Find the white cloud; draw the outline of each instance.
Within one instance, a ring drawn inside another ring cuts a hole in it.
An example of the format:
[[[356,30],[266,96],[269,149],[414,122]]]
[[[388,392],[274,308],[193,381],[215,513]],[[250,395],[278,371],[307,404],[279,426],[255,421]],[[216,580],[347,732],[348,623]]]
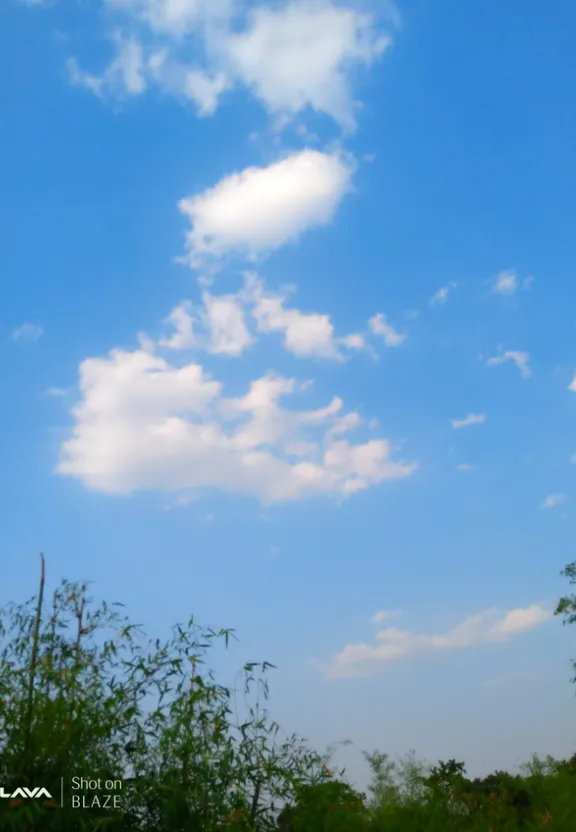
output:
[[[237,34],[228,35],[221,40],[221,54],[232,74],[250,88],[271,113],[294,115],[309,107],[330,116],[348,130],[354,129],[356,123],[349,79],[350,71],[355,64],[370,65],[383,54],[392,41],[388,35],[377,35],[372,17],[338,5],[328,0],[295,0],[281,7],[259,6],[251,12],[247,29]]]
[[[264,168],[252,167],[225,177],[215,186],[202,193],[180,200],[179,209],[189,220],[192,227],[186,236],[191,265],[197,265],[209,258],[235,253],[251,257],[272,250],[297,239],[305,230],[330,223],[344,195],[349,191],[354,167],[350,160],[338,153],[328,154],[313,150],[305,150],[274,163]]]
[[[36,343],[44,333],[43,329],[40,325],[28,322],[25,322],[13,331],[12,336],[13,340],[17,342]]]
[[[391,2],[380,6],[380,20],[355,8],[353,2],[347,7],[332,0],[293,0],[289,2],[252,5],[238,0],[103,0],[110,20],[122,30],[132,31],[136,37],[119,45],[117,54],[102,72],[90,74],[80,69],[74,58],[69,63],[70,82],[87,88],[103,99],[105,93],[121,96],[143,92],[154,82],[167,94],[195,101],[200,116],[210,115],[216,110],[222,92],[237,86],[249,90],[276,120],[288,125],[295,116],[311,109],[330,117],[350,132],[356,127],[355,113],[358,107],[353,94],[353,82],[359,67],[369,67],[383,55],[391,44],[391,36],[379,24],[385,21],[393,29],[399,25],[398,14]]]
[[[472,470],[473,466],[470,465],[465,463],[464,463],[457,465],[457,470],[461,472],[467,472]]]
[[[306,314],[297,309],[285,307],[286,297],[282,295],[265,294],[261,281],[252,274],[247,280],[245,294],[253,302],[252,314],[256,320],[259,331],[263,333],[278,332],[284,333],[284,348],[298,357],[311,356],[333,359],[341,358],[334,336],[334,328],[327,314]]]
[[[568,389],[572,391],[572,392],[576,392],[576,374],[572,381],[568,387]]]
[[[451,420],[451,424],[454,429],[459,429],[471,426],[475,424],[480,424],[485,422],[485,414],[478,414],[470,413],[464,418],[459,420],[457,419]]]
[[[445,304],[448,297],[449,292],[454,288],[456,288],[456,282],[450,281],[446,286],[442,287],[433,294],[429,302],[430,306],[441,305]]]
[[[349,349],[363,349],[365,346],[365,338],[360,334],[351,334],[338,340]]]
[[[206,24],[219,22],[227,24],[234,9],[235,3],[230,0],[105,0],[105,4],[112,10],[127,13],[145,23],[154,33],[168,35],[178,39],[190,34]]]
[[[206,326],[210,333],[210,349],[211,353],[233,356],[239,356],[253,341],[245,322],[244,311],[237,295],[214,296],[204,291],[203,298],[205,311],[204,318]]]
[[[103,97],[106,93],[117,96],[135,96],[143,94],[147,88],[147,82],[145,77],[144,56],[142,44],[132,38],[124,38],[119,33],[115,33],[112,38],[116,49],[116,55],[109,64],[102,75],[93,75],[81,69],[75,57],[69,59],[67,64],[69,81],[72,85],[86,88],[99,97]]]
[[[257,323],[258,331],[262,333],[280,332],[284,333],[283,347],[297,357],[318,357],[337,360],[345,360],[337,346],[341,345],[350,350],[360,350],[366,348],[366,341],[363,335],[356,333],[341,337],[335,337],[334,327],[328,314],[304,313],[298,309],[286,307],[287,298],[285,294],[274,294],[264,291],[263,282],[253,273],[247,275],[244,289],[241,294],[245,302],[252,307],[251,312]]]
[[[227,78],[224,74],[220,73],[212,77],[207,74],[197,70],[190,70],[185,73],[184,82],[184,93],[196,103],[199,115],[204,116],[210,116],[216,111],[221,94],[229,87],[229,82]]]
[[[81,87],[88,90],[97,96],[102,98],[103,89],[105,82],[105,76],[100,76],[92,74],[80,69],[76,57],[70,57],[67,62],[68,80],[72,86]]]
[[[165,321],[173,326],[175,332],[168,338],[163,338],[159,340],[159,345],[168,349],[181,350],[193,348],[196,344],[196,340],[194,332],[194,322],[191,313],[191,305],[189,301],[183,301],[179,306],[175,307]]]
[[[329,677],[347,677],[372,675],[387,663],[412,655],[443,652],[505,641],[511,637],[527,632],[552,618],[552,613],[539,604],[534,604],[529,607],[504,612],[496,609],[492,609],[470,616],[445,633],[436,635],[417,634],[390,626],[377,634],[375,643],[351,644],[335,655],[325,670]]]
[[[105,357],[84,360],[80,367],[80,401],[72,410],[74,424],[71,437],[62,445],[58,473],[79,478],[88,488],[113,494],[149,490],[187,496],[201,489],[213,489],[253,496],[265,502],[296,500],[323,494],[343,496],[374,486],[384,480],[407,477],[415,471],[417,465],[393,461],[389,441],[379,438],[356,445],[332,437],[353,428],[359,418],[342,412],[344,403],[337,397],[319,410],[300,411],[283,408],[280,400],[296,394],[308,385],[298,385],[295,380],[272,374],[253,380],[246,394],[237,398],[224,398],[222,385],[209,377],[198,363],[176,365],[142,347],[133,351],[113,350]],[[288,458],[297,446],[301,455],[295,463]]]
[[[276,294],[266,291],[262,280],[254,273],[245,274],[245,281],[241,290],[233,294],[216,296],[204,289],[202,296],[203,304],[194,310],[190,301],[182,301],[165,320],[174,330],[171,335],[161,337],[157,342],[158,347],[175,350],[196,349],[222,355],[237,356],[256,341],[255,334],[250,332],[247,322],[247,317],[254,321],[258,334],[283,333],[283,348],[298,358],[315,357],[344,361],[345,357],[339,350],[340,344],[350,350],[365,349],[366,343],[363,335],[353,334],[339,338],[335,336],[334,327],[328,315],[316,313],[305,313],[296,308],[286,306],[287,299],[286,294]],[[154,341],[144,334],[139,335],[142,348],[154,353]]]
[[[498,356],[490,358],[486,361],[487,366],[496,366],[510,361],[514,363],[523,378],[529,378],[532,374],[529,362],[529,353],[518,351],[506,351]]]
[[[377,612],[371,617],[370,621],[373,623],[381,623],[384,621],[393,619],[398,617],[402,615],[402,610],[382,610]]]
[[[383,340],[386,346],[390,347],[394,347],[398,346],[404,342],[406,335],[399,333],[387,322],[386,317],[382,312],[377,314],[368,321],[371,332],[375,335],[380,336]]]
[[[555,507],[559,505],[567,500],[567,495],[559,493],[551,494],[547,496],[542,504],[541,508],[546,509],[550,509]]]
[[[516,293],[518,287],[517,276],[515,270],[507,270],[499,273],[494,282],[493,287],[493,292],[498,294],[511,296]]]
[[[334,437],[345,434],[358,427],[362,424],[362,420],[358,412],[352,411],[343,416],[338,418],[328,430],[324,438],[329,441]]]

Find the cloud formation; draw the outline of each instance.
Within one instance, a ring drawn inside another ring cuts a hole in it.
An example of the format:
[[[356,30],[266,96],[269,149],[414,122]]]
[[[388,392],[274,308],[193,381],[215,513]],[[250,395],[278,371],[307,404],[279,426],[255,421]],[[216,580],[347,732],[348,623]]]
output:
[[[561,504],[567,500],[567,495],[560,493],[555,493],[547,496],[542,504],[541,509],[550,509],[555,507]]]
[[[526,379],[531,377],[532,373],[530,366],[530,359],[528,353],[519,351],[506,351],[499,355],[491,358],[486,361],[487,366],[496,366],[508,362],[512,362],[518,369],[522,377]]]
[[[446,302],[449,294],[452,289],[456,288],[457,284],[453,281],[450,281],[446,286],[442,287],[438,290],[432,296],[429,301],[429,306],[444,305]]]
[[[314,150],[303,150],[265,167],[252,167],[225,177],[215,186],[201,193],[182,199],[178,208],[188,219],[191,227],[185,237],[191,265],[200,266],[208,260],[233,253],[252,258],[294,241],[307,229],[327,225],[331,222],[342,199],[350,189],[354,166],[350,158],[338,153],[324,153]]]
[[[396,347],[402,345],[407,335],[397,332],[394,328],[387,320],[383,313],[379,313],[371,318],[368,323],[371,331],[374,335],[379,336],[387,347]]]
[[[103,100],[108,96],[122,98],[141,95],[147,90],[148,83],[146,77],[146,71],[143,48],[139,42],[133,38],[125,38],[118,32],[113,32],[112,41],[115,51],[115,56],[108,65],[102,75],[95,75],[81,69],[75,57],[70,57],[67,62],[68,78],[71,85],[87,89]]]
[[[315,357],[338,360],[345,359],[339,345],[351,350],[364,349],[366,339],[360,334],[352,334],[336,339],[333,323],[327,314],[307,313],[286,306],[287,299],[286,295],[266,292],[262,282],[256,275],[252,274],[247,277],[242,295],[251,307],[251,313],[255,320],[259,333],[269,333],[278,332],[283,334],[283,347],[297,357]]]
[[[297,114],[309,108],[330,116],[347,130],[354,130],[356,122],[349,81],[349,70],[355,64],[370,65],[382,55],[391,44],[389,34],[376,35],[372,17],[326,0],[297,0],[280,8],[263,6],[256,7],[251,13],[247,30],[238,34],[230,35],[222,42],[222,50],[226,55],[231,75],[238,79],[260,99],[268,110],[275,114]]]
[[[12,339],[17,342],[26,343],[35,343],[40,339],[44,332],[43,328],[39,325],[34,323],[25,322],[13,331],[12,335]]]
[[[190,300],[184,300],[174,308],[164,322],[173,331],[158,338],[157,346],[170,350],[203,350],[217,355],[238,356],[255,343],[259,335],[282,334],[282,347],[297,358],[316,358],[345,361],[351,352],[368,349],[365,336],[357,332],[338,338],[329,314],[306,313],[293,306],[287,306],[287,293],[272,292],[266,289],[263,282],[256,273],[246,273],[243,287],[235,293],[224,295],[215,295],[202,291],[202,304],[194,306]],[[140,334],[142,344],[154,344],[148,336]]]
[[[459,420],[457,419],[451,420],[451,424],[454,429],[460,429],[471,426],[476,424],[480,424],[485,422],[485,414],[478,414],[470,413],[464,418]]]
[[[287,122],[310,109],[328,116],[349,132],[356,128],[356,106],[352,83],[359,67],[369,67],[383,56],[392,43],[390,32],[398,25],[398,14],[391,2],[381,5],[381,22],[375,16],[362,12],[352,2],[348,6],[328,0],[295,0],[281,4],[261,4],[255,7],[238,0],[103,0],[109,19],[116,23],[118,31],[132,31],[131,40],[125,40],[116,32],[113,36],[114,55],[102,72],[90,73],[80,69],[76,57],[68,59],[70,83],[85,87],[101,98],[141,94],[152,85],[184,102],[193,101],[202,117],[213,114],[225,92],[239,87],[249,91],[274,118]]]
[[[342,399],[335,397],[323,407],[311,410],[287,409],[281,402],[304,391],[309,386],[271,372],[251,382],[245,395],[234,398],[225,397],[222,383],[211,378],[199,363],[174,363],[157,351],[163,347],[140,335],[140,348],[130,351],[115,349],[103,357],[86,359],[80,366],[80,401],[72,408],[73,427],[71,436],[62,446],[57,472],[80,479],[88,488],[113,494],[129,494],[143,489],[182,495],[208,488],[245,495],[270,503],[302,499],[320,495],[345,496],[376,485],[387,479],[407,478],[416,470],[417,464],[394,461],[389,440],[376,438],[353,445],[344,436],[363,423],[356,411],[344,412]],[[212,351],[232,355],[231,344],[246,336],[239,326],[232,341],[218,329],[220,317],[210,343],[221,345]],[[179,334],[190,332],[174,312],[171,317],[180,328]],[[175,343],[169,339],[164,342],[164,351],[169,354]],[[234,316],[229,305],[218,317]]]
[[[370,621],[373,623],[381,623],[384,621],[393,619],[398,617],[402,615],[402,610],[382,610],[377,612],[371,617]]]
[[[473,647],[478,645],[502,642],[512,637],[531,630],[552,618],[552,613],[539,604],[534,604],[529,607],[511,610],[506,612],[493,608],[469,617],[445,633],[436,635],[419,634],[389,626],[377,634],[375,643],[350,644],[334,656],[324,669],[328,677],[353,677],[374,675],[389,663],[413,655],[438,654],[448,651]]]
[[[516,273],[514,270],[506,270],[499,273],[493,284],[492,291],[497,294],[510,296],[516,293],[518,286],[518,281]]]

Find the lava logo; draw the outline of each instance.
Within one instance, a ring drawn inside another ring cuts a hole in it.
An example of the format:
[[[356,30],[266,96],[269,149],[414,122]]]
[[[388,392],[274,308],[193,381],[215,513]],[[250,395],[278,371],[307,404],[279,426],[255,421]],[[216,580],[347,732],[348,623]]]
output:
[[[52,799],[52,796],[45,787],[35,787],[32,789],[25,787],[18,788],[12,792],[5,791],[4,787],[0,787],[0,798],[8,799],[23,798],[38,798],[43,797],[48,799]]]

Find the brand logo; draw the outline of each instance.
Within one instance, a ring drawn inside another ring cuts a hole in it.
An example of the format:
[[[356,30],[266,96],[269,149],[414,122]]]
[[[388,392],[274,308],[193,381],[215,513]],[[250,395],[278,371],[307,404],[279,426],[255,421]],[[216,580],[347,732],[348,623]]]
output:
[[[52,796],[46,788],[40,787],[35,787],[31,789],[25,787],[21,787],[12,792],[7,792],[4,787],[0,787],[0,798],[8,799],[23,798],[38,798],[43,797],[48,799],[52,799]]]

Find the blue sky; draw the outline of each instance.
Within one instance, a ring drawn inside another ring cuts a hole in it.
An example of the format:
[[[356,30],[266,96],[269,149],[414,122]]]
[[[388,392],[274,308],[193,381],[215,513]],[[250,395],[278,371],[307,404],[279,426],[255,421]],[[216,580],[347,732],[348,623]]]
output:
[[[342,758],[361,782],[358,747],[466,760],[472,772],[514,765],[534,752],[572,754],[574,693],[568,682],[574,639],[549,614],[564,587],[558,571],[573,558],[576,389],[574,245],[574,11],[567,4],[408,2],[400,4],[292,0],[288,4],[190,0],[37,1],[5,3],[0,11],[2,132],[0,357],[4,396],[1,421],[3,564],[2,600],[28,596],[35,588],[38,550],[46,552],[51,585],[63,577],[93,580],[95,596],[126,601],[133,618],[160,636],[192,612],[205,624],[237,627],[241,642],[219,664],[224,674],[251,658],[277,663],[271,709],[287,730],[303,733],[319,748],[345,738],[355,742]]]

